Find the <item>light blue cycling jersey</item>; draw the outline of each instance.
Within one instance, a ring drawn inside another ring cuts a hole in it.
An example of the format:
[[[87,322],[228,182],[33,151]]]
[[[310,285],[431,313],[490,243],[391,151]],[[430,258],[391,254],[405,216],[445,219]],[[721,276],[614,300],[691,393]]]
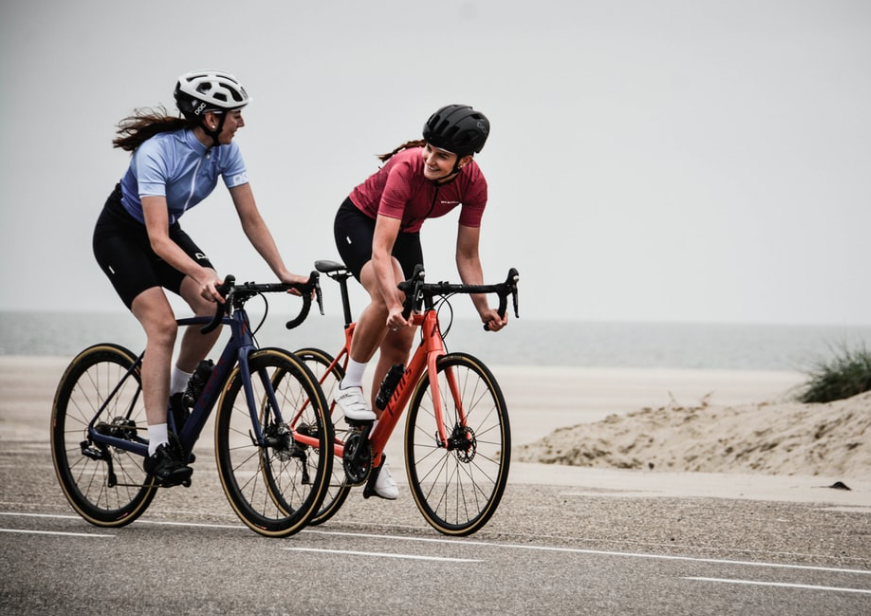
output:
[[[135,219],[144,224],[141,198],[148,196],[164,196],[167,201],[170,225],[174,224],[185,212],[207,197],[216,188],[218,175],[222,176],[228,189],[248,182],[246,169],[238,146],[235,142],[210,148],[201,143],[190,128],[157,134],[144,142],[134,152],[131,163],[121,182],[122,190],[122,205]]]

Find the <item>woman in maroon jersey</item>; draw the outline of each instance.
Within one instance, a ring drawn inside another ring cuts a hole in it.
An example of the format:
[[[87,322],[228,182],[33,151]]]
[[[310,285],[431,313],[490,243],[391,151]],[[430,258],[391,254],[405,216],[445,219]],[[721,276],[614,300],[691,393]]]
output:
[[[416,264],[424,264],[419,232],[425,219],[442,216],[460,206],[456,252],[456,263],[461,280],[467,284],[483,284],[483,274],[478,252],[481,220],[487,201],[487,183],[473,156],[483,149],[491,125],[484,114],[468,106],[453,104],[439,109],[425,123],[421,140],[409,141],[388,154],[378,157],[386,164],[352,191],[337,213],[334,229],[338,250],[345,264],[370,295],[370,302],[358,317],[346,374],[335,397],[347,418],[358,421],[375,420],[374,397],[382,379],[392,365],[407,362],[414,335],[412,324],[402,316],[404,295],[396,288],[398,283],[410,277]],[[507,325],[507,317],[500,317],[484,295],[471,295],[472,301],[483,323],[493,332]],[[385,463],[376,482],[375,493],[383,498],[396,499],[398,491]],[[368,401],[362,390],[362,377],[367,364],[380,348],[380,353]]]

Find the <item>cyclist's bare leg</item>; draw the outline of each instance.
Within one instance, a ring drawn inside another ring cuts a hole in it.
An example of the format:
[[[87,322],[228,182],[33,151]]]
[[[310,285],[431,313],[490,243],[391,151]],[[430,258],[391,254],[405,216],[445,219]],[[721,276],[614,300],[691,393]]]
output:
[[[221,332],[221,327],[206,335],[201,334],[200,327],[187,327],[182,339],[176,364],[178,368],[187,373],[192,373],[195,369],[200,360],[204,359],[216,342]],[[180,294],[197,316],[213,316],[217,305],[203,298],[199,292],[199,285],[187,275],[181,283]]]
[[[370,302],[359,315],[351,344],[350,356],[354,361],[365,363],[371,360],[384,338],[387,331],[386,322],[388,311],[376,279],[373,263],[369,260],[361,270],[360,281],[370,297]],[[395,269],[399,266],[394,258]],[[403,279],[399,269],[399,280]]]
[[[369,261],[361,270],[361,283],[370,295],[371,302],[361,313],[357,323],[350,353],[351,359],[361,362],[369,362],[380,347],[379,357],[373,376],[373,384],[370,390],[370,405],[380,419],[380,412],[375,406],[374,401],[382,380],[391,366],[397,363],[406,363],[414,338],[414,329],[405,329],[395,332],[387,330],[386,323],[388,311],[375,275],[373,263]],[[399,262],[393,258],[394,274],[397,281],[403,280],[404,276]]]
[[[141,378],[146,416],[149,425],[167,423],[167,401],[169,397],[170,366],[178,328],[173,311],[165,294],[161,287],[152,287],[139,294],[132,303],[131,310],[145,330],[147,341],[141,372]]]

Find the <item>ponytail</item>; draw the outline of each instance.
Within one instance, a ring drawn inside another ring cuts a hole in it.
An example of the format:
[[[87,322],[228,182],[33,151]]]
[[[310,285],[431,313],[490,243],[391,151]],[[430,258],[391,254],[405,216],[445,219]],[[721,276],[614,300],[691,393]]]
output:
[[[138,109],[134,111],[134,115],[129,116],[118,123],[117,136],[113,141],[113,147],[122,149],[129,152],[136,150],[143,142],[159,133],[173,131],[193,126],[188,120],[178,117],[168,116],[165,108],[161,107],[157,109]]]
[[[400,152],[406,149],[416,147],[420,147],[424,146],[426,142],[422,140],[417,140],[409,141],[398,147],[391,152],[387,154],[383,154],[378,156],[379,160],[383,162],[388,161],[391,157]]]

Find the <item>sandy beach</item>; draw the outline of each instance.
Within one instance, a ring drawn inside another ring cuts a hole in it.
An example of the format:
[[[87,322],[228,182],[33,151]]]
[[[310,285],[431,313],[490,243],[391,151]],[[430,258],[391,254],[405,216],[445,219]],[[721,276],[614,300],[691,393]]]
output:
[[[794,402],[794,389],[803,383],[804,375],[793,372],[507,367],[494,367],[510,409],[513,443],[512,482],[563,486],[618,495],[704,496],[814,502],[871,509],[871,393],[831,404],[805,405]],[[0,356],[0,442],[29,442],[44,445],[48,454],[48,427],[55,387],[71,358]],[[401,459],[401,438],[393,438],[387,455],[397,462]],[[839,481],[851,490],[829,488]]]

